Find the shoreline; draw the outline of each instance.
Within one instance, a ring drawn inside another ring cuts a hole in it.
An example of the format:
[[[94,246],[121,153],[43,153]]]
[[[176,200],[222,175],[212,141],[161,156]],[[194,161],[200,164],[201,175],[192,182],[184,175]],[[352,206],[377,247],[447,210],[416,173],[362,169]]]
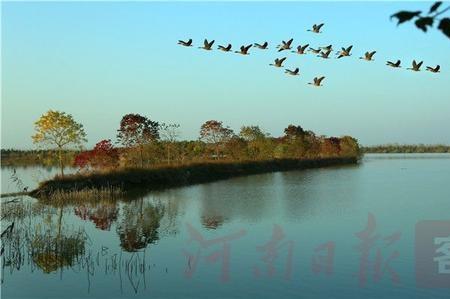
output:
[[[79,174],[62,177],[58,177],[41,183],[37,189],[29,192],[29,196],[36,198],[49,198],[54,192],[77,192],[85,190],[115,188],[119,188],[125,192],[129,192],[135,190],[144,190],[147,192],[158,190],[192,185],[217,181],[242,176],[275,172],[308,169],[342,165],[358,164],[358,157],[337,157],[335,158],[307,159],[282,159],[259,161],[233,162],[218,162],[200,163],[187,165],[145,169],[139,168],[133,168],[121,169],[105,173],[94,173],[83,175]]]

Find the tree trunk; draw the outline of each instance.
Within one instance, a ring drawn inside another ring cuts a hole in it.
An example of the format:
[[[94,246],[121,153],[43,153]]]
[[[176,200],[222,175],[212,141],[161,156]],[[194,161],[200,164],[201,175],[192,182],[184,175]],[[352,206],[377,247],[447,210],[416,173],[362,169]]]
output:
[[[220,145],[216,144],[216,159],[219,160],[219,146]]]
[[[140,145],[140,149],[141,163],[141,168],[145,167],[144,166],[143,150],[143,145]]]
[[[62,153],[62,148],[60,147],[58,152],[59,154],[59,159],[61,174],[62,178],[64,175],[64,167]]]
[[[170,144],[168,144],[167,147],[167,162],[170,166]]]

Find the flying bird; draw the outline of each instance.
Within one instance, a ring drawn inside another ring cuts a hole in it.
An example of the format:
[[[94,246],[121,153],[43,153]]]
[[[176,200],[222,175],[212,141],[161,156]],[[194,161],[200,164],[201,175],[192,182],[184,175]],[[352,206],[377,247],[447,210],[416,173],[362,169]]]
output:
[[[440,72],[440,65],[438,65],[434,68],[433,68],[429,66],[426,67],[426,71],[427,70],[431,72],[436,73]]]
[[[394,68],[401,68],[401,60],[397,60],[395,63],[390,61],[388,61],[387,60],[386,65],[390,66]]]
[[[321,51],[323,52],[320,52],[320,54],[316,56],[326,59],[330,58],[329,57],[330,52],[331,54],[331,49],[325,52]]]
[[[240,51],[235,51],[235,53],[238,53],[243,55],[247,55],[249,54],[248,51],[252,46],[251,44],[247,46],[242,45],[240,48]]]
[[[299,68],[297,68],[294,70],[285,69],[285,73],[290,74],[288,75],[292,75],[294,76],[299,75]]]
[[[314,54],[318,54],[322,51],[320,49],[316,49],[309,47],[309,51],[313,52]]]
[[[254,42],[254,46],[260,49],[265,49],[263,50],[267,49],[268,45],[268,43],[266,40],[263,44],[255,43]]]
[[[316,24],[315,23],[312,27],[312,31],[311,29],[309,29],[306,31],[317,33],[321,33],[320,29],[324,26],[324,23],[322,23],[318,25]]]
[[[228,44],[226,47],[221,45],[218,46],[218,49],[223,51],[225,52],[229,52],[231,50],[232,46],[231,44]]]
[[[307,84],[312,85],[319,87],[322,86],[321,83],[325,78],[323,75],[322,77],[318,78],[319,77],[316,77],[312,80],[314,81]]]
[[[281,67],[284,65],[282,65],[284,61],[285,61],[287,57],[282,57],[284,58],[277,58],[274,60],[274,64],[269,64],[269,65],[277,67]]]
[[[190,39],[187,41],[179,40],[178,43],[180,45],[188,47],[192,46],[192,39]]]
[[[367,61],[373,61],[373,57],[376,52],[377,51],[373,51],[371,52],[365,52],[364,57],[360,57],[358,58],[363,59]]]
[[[206,50],[212,50],[212,45],[214,44],[215,40],[213,40],[210,42],[208,42],[207,38],[206,40],[205,38],[203,47],[198,47]]]
[[[293,38],[292,38],[286,42],[284,41],[282,41],[282,44],[277,46],[279,48],[278,52],[280,52],[284,50],[289,50],[291,49],[291,45],[293,41]]]
[[[339,58],[351,56],[350,52],[351,52],[353,45],[350,46],[346,48],[342,47],[341,49],[342,50],[337,53],[340,56],[336,57],[339,59]]]
[[[303,46],[300,45],[298,46],[296,51],[291,51],[292,53],[296,53],[302,55],[302,54],[306,54],[306,49],[308,48],[309,44],[307,44]]]
[[[332,50],[332,45],[327,45],[329,46],[319,47],[319,48],[323,50],[327,50],[325,51],[331,50],[332,52],[333,48]]]
[[[414,59],[412,63],[412,68],[406,68],[409,70],[416,71],[416,72],[420,71],[420,68],[423,63],[423,61],[422,61],[419,63],[417,63]]]

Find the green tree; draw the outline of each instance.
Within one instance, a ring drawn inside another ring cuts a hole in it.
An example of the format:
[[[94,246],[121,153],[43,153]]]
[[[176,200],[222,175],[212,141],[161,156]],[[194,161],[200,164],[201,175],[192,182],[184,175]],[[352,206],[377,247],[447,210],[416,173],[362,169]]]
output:
[[[73,145],[81,146],[85,142],[87,141],[85,132],[81,123],[77,123],[70,114],[63,112],[50,110],[42,115],[35,123],[35,130],[36,132],[32,137],[34,143],[44,145],[55,147],[56,146],[58,154],[59,162],[62,176],[64,176],[63,150],[66,146]]]

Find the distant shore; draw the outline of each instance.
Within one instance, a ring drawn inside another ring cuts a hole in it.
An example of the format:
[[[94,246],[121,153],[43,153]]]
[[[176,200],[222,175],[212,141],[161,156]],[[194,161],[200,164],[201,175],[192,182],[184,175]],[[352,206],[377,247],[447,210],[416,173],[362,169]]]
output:
[[[58,177],[41,183],[38,188],[29,193],[30,196],[38,198],[49,198],[56,192],[77,192],[85,190],[100,189],[105,189],[109,188],[117,190],[119,188],[125,192],[139,189],[147,191],[211,182],[241,176],[274,172],[306,169],[359,163],[357,157],[339,157],[335,158],[309,159],[280,159],[260,161],[234,162],[220,162],[202,163],[179,166],[154,168],[129,168],[106,172],[89,173],[84,175],[80,174],[70,175],[63,177]]]
[[[439,145],[441,144],[433,145],[427,145],[423,144],[413,145],[389,144],[385,144],[386,145],[363,146],[361,149],[363,153],[450,153],[450,145]]]

